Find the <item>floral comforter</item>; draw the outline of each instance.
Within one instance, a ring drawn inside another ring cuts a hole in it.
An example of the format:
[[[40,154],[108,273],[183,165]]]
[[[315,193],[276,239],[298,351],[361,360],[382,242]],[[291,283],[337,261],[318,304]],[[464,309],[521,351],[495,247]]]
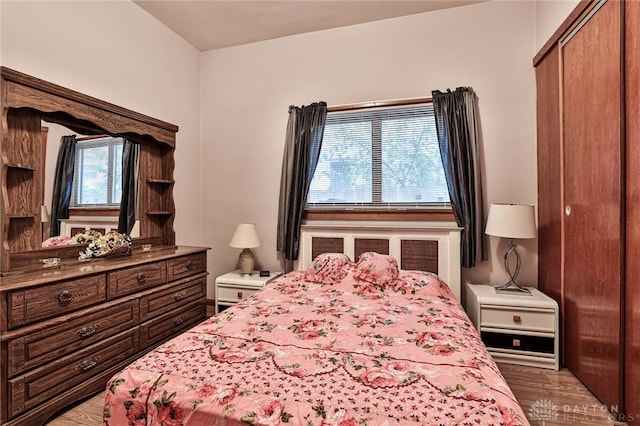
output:
[[[309,425],[499,425],[528,424],[526,418],[467,316],[445,283],[433,274],[414,271],[399,271],[396,277],[382,285],[374,279],[365,282],[354,263],[342,267],[339,279],[315,282],[311,273],[303,271],[292,272],[271,282],[252,297],[207,320],[149,353],[113,377],[107,385],[104,415],[105,425],[232,425],[241,424],[274,425],[282,424]]]

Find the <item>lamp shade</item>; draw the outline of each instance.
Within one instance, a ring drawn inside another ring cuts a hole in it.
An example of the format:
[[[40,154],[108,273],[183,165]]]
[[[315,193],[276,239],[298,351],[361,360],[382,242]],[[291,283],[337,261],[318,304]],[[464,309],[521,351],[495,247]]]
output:
[[[236,229],[234,234],[229,244],[230,247],[237,248],[256,248],[261,246],[261,242],[256,229],[255,224],[239,224]]]
[[[536,237],[535,211],[534,206],[517,204],[504,204],[497,203],[491,204],[485,232],[488,235],[509,238],[527,239]]]

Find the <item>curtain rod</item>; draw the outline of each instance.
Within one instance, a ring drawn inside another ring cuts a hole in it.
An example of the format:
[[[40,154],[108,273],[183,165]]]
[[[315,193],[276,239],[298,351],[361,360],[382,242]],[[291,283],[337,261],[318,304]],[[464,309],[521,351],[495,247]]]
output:
[[[364,102],[360,103],[331,106],[327,107],[327,112],[335,112],[351,110],[362,109],[385,107],[426,103],[432,102],[432,97],[426,97],[424,98],[417,98],[397,100],[377,101]]]

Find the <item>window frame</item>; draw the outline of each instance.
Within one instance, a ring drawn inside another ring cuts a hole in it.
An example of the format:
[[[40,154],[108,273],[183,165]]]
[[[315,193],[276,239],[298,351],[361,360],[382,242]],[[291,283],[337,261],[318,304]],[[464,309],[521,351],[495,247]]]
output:
[[[80,151],[105,146],[109,147],[108,160],[108,167],[112,169],[107,172],[108,177],[107,194],[107,200],[113,199],[113,181],[115,161],[115,157],[114,146],[119,145],[123,148],[124,142],[124,137],[105,135],[100,135],[98,136],[90,136],[77,139],[74,166],[74,175],[71,198],[69,205],[70,211],[86,210],[99,211],[111,211],[120,209],[120,200],[116,203],[111,202],[96,204],[77,204],[79,194],[78,193],[80,187],[79,174]]]
[[[358,208],[345,207],[341,208],[324,207],[320,208],[304,208],[303,220],[367,220],[420,221],[455,221],[450,201],[439,206],[432,206],[421,208],[408,208],[401,206],[394,208],[375,208],[375,206],[369,206]],[[332,106],[327,107],[327,112],[345,112],[372,108],[395,107],[408,106],[433,102],[432,97],[424,97],[398,100],[378,101]],[[375,180],[371,185],[376,185]]]

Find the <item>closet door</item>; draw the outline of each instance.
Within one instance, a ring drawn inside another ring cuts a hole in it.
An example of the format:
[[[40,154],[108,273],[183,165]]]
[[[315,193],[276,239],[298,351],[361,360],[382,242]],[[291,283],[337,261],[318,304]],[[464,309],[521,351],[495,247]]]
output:
[[[563,104],[564,228],[563,274],[564,284],[564,362],[605,405],[621,405],[621,348],[622,220],[622,141],[621,24],[621,2],[609,0],[591,16],[582,21],[585,25],[562,41],[562,100]]]
[[[559,61],[558,47],[553,47],[536,66],[537,107],[538,203],[538,288],[546,294],[552,297],[562,308],[562,284],[559,278],[562,274],[562,218],[561,213],[563,209],[562,190],[561,161],[562,157],[561,144]]]
[[[634,414],[637,423],[640,413],[640,345],[640,261],[640,175],[637,171],[640,164],[640,25],[640,1],[626,1],[625,8],[626,33],[625,37],[626,49],[625,53],[626,61],[626,147],[627,180],[626,252],[625,305],[626,310],[625,327],[626,336],[625,343],[625,410],[628,415]]]

